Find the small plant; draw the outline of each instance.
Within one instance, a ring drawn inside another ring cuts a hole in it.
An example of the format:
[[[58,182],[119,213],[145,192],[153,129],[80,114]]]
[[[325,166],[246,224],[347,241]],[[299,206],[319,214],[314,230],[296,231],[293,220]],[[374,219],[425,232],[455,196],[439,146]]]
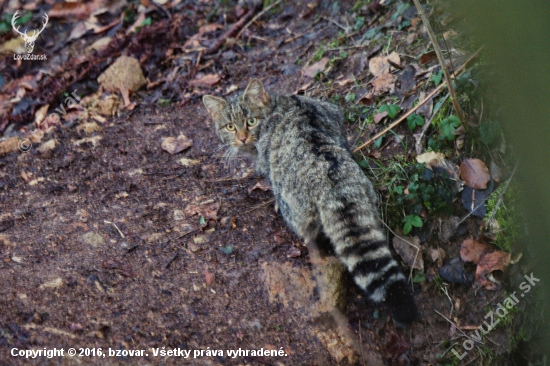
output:
[[[401,110],[401,109],[398,105],[392,104],[384,104],[386,105],[382,105],[378,110],[378,113],[387,112],[389,118],[394,119]]]
[[[440,133],[449,141],[453,141],[455,138],[454,131],[459,127],[461,123],[459,118],[454,115],[452,115],[442,120],[439,126]]]
[[[417,127],[419,127],[424,126],[425,122],[424,118],[414,113],[407,117],[407,123],[410,130],[412,131]]]
[[[433,82],[435,86],[437,86],[441,83],[443,75],[443,70],[440,70],[437,74],[433,74],[430,79]]]
[[[407,215],[403,220],[404,223],[403,228],[403,234],[406,235],[411,231],[413,226],[419,228],[423,226],[423,223],[421,218],[417,215]]]

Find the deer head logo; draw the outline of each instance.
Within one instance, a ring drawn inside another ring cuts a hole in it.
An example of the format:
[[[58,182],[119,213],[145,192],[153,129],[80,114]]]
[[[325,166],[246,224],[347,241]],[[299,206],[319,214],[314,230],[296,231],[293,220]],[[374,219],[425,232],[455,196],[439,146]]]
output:
[[[28,53],[32,53],[34,46],[36,40],[45,28],[48,22],[48,15],[44,13],[44,20],[43,25],[41,30],[34,30],[32,35],[27,35],[27,30],[23,33],[19,31],[19,26],[16,27],[15,22],[19,16],[17,10],[12,18],[12,23],[13,29],[23,37],[25,44],[25,48]]]

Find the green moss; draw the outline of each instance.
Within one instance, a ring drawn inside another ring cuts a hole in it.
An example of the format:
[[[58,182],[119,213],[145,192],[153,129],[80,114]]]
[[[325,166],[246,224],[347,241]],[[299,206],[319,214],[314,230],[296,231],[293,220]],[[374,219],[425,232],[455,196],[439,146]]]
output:
[[[502,250],[510,252],[511,246],[517,239],[520,235],[523,221],[518,211],[518,197],[515,186],[510,185],[504,193],[505,185],[501,185],[496,191],[492,193],[486,203],[487,209],[487,213],[485,220],[490,231],[494,239],[494,244]],[[502,202],[500,205],[497,204],[502,195]]]

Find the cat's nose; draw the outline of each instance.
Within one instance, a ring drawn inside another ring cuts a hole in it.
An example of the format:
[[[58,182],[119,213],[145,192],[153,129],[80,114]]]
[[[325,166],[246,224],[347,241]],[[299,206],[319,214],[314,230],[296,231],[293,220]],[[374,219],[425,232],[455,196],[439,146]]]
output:
[[[247,136],[240,136],[239,139],[241,142],[245,143],[247,139]]]

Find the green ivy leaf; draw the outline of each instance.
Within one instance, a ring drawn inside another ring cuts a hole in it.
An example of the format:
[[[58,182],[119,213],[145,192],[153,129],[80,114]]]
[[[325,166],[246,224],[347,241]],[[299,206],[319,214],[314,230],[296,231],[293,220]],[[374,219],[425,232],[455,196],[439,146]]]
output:
[[[199,220],[200,227],[201,226],[206,226],[206,221],[204,216],[201,216]]]
[[[443,70],[440,70],[437,74],[433,74],[430,80],[434,82],[435,86],[438,86],[441,82],[443,75]]]
[[[382,106],[381,106],[378,111],[380,113],[385,111],[388,113],[388,117],[392,119],[396,117],[397,115],[401,110],[401,109],[398,105],[390,104],[386,104]]]
[[[399,194],[403,194],[404,190],[404,187],[399,185],[399,186],[394,187],[393,192]]]
[[[424,273],[422,272],[416,272],[413,278],[413,282],[416,283],[421,283],[426,281],[426,278]]]
[[[365,23],[365,18],[363,17],[357,17],[356,20],[354,27],[354,30],[357,31],[363,27]]]
[[[420,227],[419,228],[423,226],[423,223],[420,217],[415,215],[413,216],[412,217],[411,224],[416,227]]]
[[[425,123],[425,122],[424,118],[414,113],[407,117],[407,123],[410,130],[412,131],[417,127],[423,126]]]
[[[347,95],[345,99],[346,102],[351,102],[355,101],[356,95],[353,93],[351,93]]]
[[[381,144],[382,144],[383,136],[380,137],[375,141],[374,146],[376,148],[380,148]]]
[[[406,222],[403,228],[403,234],[406,235],[412,230],[412,224],[410,222]]]
[[[455,139],[454,133],[457,127],[459,127],[461,123],[459,118],[454,115],[452,115],[442,120],[439,127],[441,134],[447,138],[447,140],[451,141]]]

